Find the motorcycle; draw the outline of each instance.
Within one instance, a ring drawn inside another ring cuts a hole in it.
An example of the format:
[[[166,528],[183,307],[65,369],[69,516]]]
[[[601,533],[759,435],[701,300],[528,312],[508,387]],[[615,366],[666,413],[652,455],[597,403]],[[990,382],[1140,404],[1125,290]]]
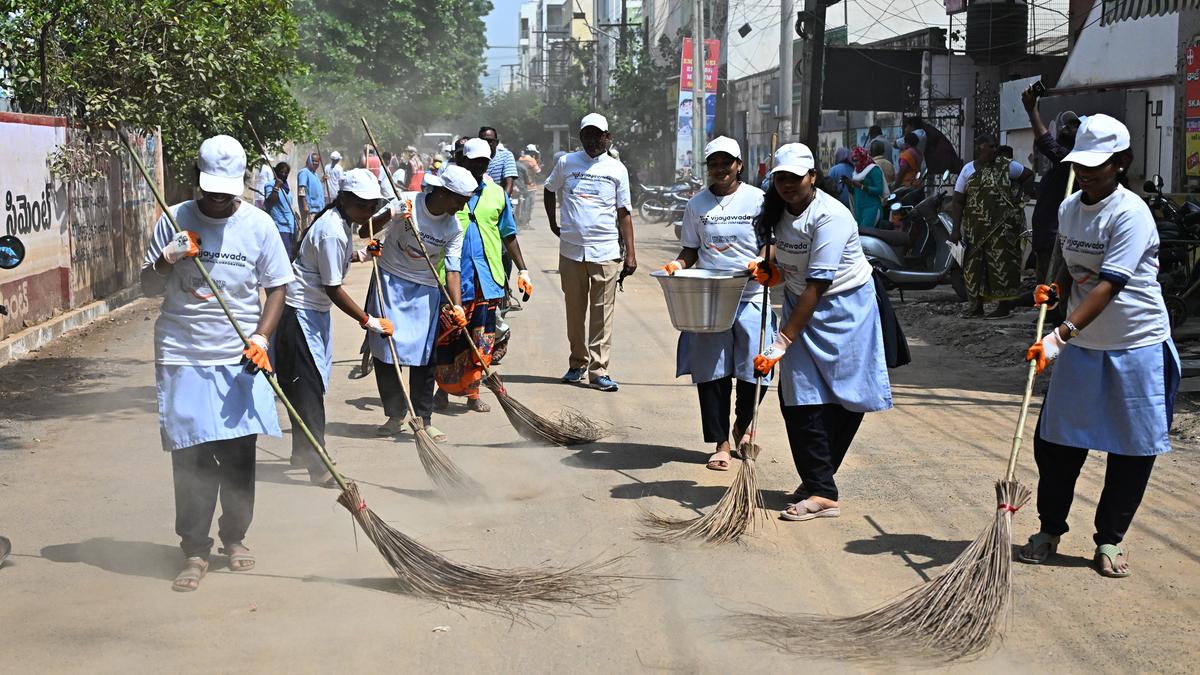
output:
[[[1146,201],[1155,217],[1157,229],[1160,238],[1158,279],[1172,329],[1182,325],[1192,313],[1196,313],[1200,286],[1200,262],[1193,263],[1194,253],[1200,245],[1200,206],[1190,200],[1179,206],[1162,194],[1163,179],[1157,174],[1143,184]]]
[[[967,291],[961,267],[952,254],[949,237],[953,229],[953,222],[943,207],[949,196],[940,189],[927,196],[923,182],[917,186],[898,189],[887,197],[888,211],[895,229],[859,228],[862,249],[869,262],[882,276],[886,289],[900,289],[902,299],[904,290],[928,290],[948,282],[960,300],[967,300]],[[948,181],[949,171],[942,175],[943,185]]]
[[[666,188],[663,192],[646,197],[638,207],[639,217],[648,222],[658,222],[669,221],[682,216],[683,210],[687,202],[701,186],[697,186],[694,181],[690,181]]]

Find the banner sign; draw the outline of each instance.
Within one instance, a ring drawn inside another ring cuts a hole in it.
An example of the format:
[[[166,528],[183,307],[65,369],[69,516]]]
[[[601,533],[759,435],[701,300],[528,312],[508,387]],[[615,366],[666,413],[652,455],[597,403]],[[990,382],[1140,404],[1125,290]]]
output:
[[[677,172],[681,171],[690,172],[697,159],[693,155],[693,90],[693,43],[691,38],[685,37],[682,46],[680,80],[677,105],[677,146],[675,167]],[[705,107],[704,133],[706,139],[712,139],[716,113],[716,94],[718,83],[718,63],[720,47],[720,40],[705,40],[704,71]]]
[[[1200,176],[1200,46],[1193,46],[1186,49],[1185,68],[1185,127],[1186,131],[1185,150],[1185,176]]]

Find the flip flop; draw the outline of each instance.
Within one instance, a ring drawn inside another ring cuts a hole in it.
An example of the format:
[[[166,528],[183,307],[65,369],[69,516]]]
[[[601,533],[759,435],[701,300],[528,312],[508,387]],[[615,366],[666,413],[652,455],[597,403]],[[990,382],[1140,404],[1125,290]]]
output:
[[[199,582],[205,575],[209,566],[209,562],[199,557],[189,557],[183,570],[182,569],[172,582],[172,590],[179,592],[192,592],[198,589]]]
[[[840,516],[840,507],[823,507],[814,502],[809,499],[805,499],[780,512],[780,517],[785,520],[798,522],[821,518],[835,518]],[[792,508],[803,513],[791,513]]]
[[[237,553],[229,553],[227,548],[219,548],[218,553],[229,556],[229,569],[234,572],[243,572],[251,570],[255,567],[256,561],[254,555],[247,549]]]
[[[1038,532],[1031,536],[1025,546],[1018,550],[1017,559],[1023,563],[1032,564],[1041,564],[1045,562],[1055,555],[1060,541],[1060,537],[1047,534],[1043,532]],[[1046,554],[1041,557],[1036,556],[1044,546],[1046,549]],[[1032,549],[1034,554],[1027,554],[1026,549]]]
[[[1130,576],[1131,570],[1120,572],[1116,570],[1116,556],[1124,556],[1124,551],[1117,545],[1105,544],[1097,547],[1094,558],[1098,570],[1101,575],[1110,578],[1124,578]],[[1110,570],[1105,570],[1102,563],[1102,558],[1107,558],[1109,562]]]
[[[728,471],[732,460],[732,454],[728,451],[718,451],[712,455],[706,465],[706,469],[717,471]],[[722,454],[728,455],[730,459],[721,459],[717,457]]]

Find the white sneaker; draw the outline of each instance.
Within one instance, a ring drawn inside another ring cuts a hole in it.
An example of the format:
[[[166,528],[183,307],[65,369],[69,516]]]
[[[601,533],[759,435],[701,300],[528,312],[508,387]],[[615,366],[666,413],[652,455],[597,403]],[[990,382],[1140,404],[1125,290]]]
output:
[[[404,430],[405,418],[401,417],[390,417],[386,423],[378,427],[376,431],[377,435],[382,436],[391,436],[399,434]]]

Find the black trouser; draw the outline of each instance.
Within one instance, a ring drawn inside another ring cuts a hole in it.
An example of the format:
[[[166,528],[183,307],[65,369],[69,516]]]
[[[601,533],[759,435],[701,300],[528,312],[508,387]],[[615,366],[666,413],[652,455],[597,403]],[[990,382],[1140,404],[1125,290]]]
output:
[[[374,371],[378,389],[385,413],[389,417],[405,417],[409,411],[404,399],[404,388],[398,376],[394,365],[384,362],[376,358],[374,362]],[[431,423],[435,384],[435,366],[431,364],[424,366],[406,366],[409,374],[409,394],[415,409],[414,413],[427,426]]]
[[[734,390],[734,378],[729,377],[702,383],[696,385],[699,399],[704,442],[721,443],[729,440],[731,431],[730,424],[731,404],[730,400]],[[736,380],[736,402],[734,406],[734,427],[744,432],[748,430],[753,417],[755,402],[755,384]],[[759,402],[765,396],[768,388],[765,383],[759,394]],[[733,443],[740,442],[741,438],[736,438]]]
[[[1156,456],[1131,456],[1108,453],[1104,484],[1095,515],[1093,540],[1097,545],[1120,544],[1142,500]],[[1068,531],[1067,519],[1073,499],[1076,481],[1088,455],[1088,449],[1062,445],[1043,440],[1040,432],[1041,424],[1039,419],[1034,445],[1039,477],[1037,492],[1037,507],[1041,523],[1041,531],[1049,535],[1060,536]]]
[[[301,419],[321,446],[325,447],[326,418],[324,404],[324,381],[312,355],[294,308],[285,306],[276,331],[275,367],[279,384]],[[309,469],[310,474],[319,475],[324,472],[324,465],[302,431],[293,422],[292,429],[292,457],[297,458]]]
[[[861,423],[864,414],[850,411],[837,404],[829,404],[790,406],[784,405],[781,392],[780,399],[782,412],[795,464],[803,485],[810,495],[838,501],[838,491],[834,478]]]
[[[218,521],[220,539],[225,546],[242,542],[253,517],[255,486],[255,460],[257,434],[201,444],[171,451],[176,510],[175,532],[181,537],[181,547],[186,557],[198,557],[208,560],[214,541],[209,535],[218,496],[220,500],[222,513]]]

